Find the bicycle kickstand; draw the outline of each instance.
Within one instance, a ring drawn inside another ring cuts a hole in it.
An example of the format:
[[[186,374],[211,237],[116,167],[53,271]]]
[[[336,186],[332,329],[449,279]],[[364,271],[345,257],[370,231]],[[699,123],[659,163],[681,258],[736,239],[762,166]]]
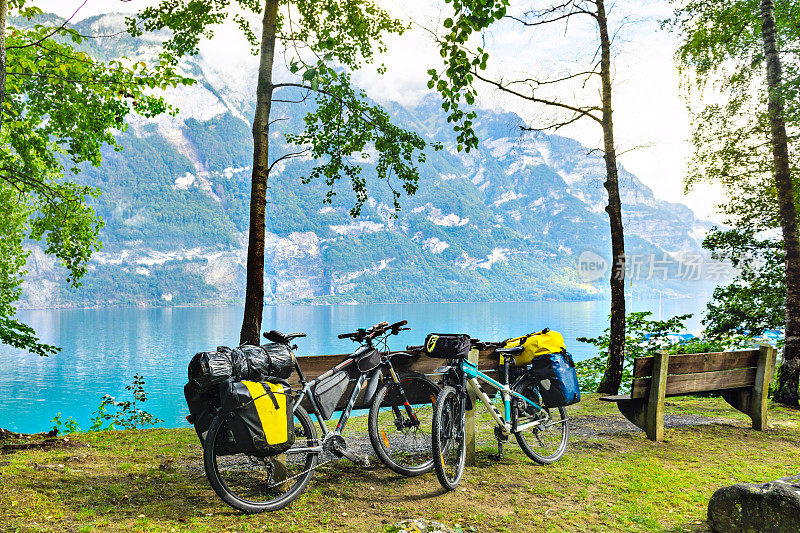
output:
[[[490,459],[495,461],[499,461],[503,459],[503,441],[499,440],[498,441],[498,452],[495,456],[495,454],[491,454],[489,457]]]

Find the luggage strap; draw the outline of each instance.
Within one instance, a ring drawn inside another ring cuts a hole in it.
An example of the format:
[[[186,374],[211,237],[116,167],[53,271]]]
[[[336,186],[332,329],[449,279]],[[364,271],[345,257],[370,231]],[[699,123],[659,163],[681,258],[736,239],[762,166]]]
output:
[[[259,399],[264,397],[269,396],[272,401],[275,408],[277,411],[279,408],[279,404],[276,395],[275,391],[273,391],[271,387],[267,387],[263,386],[260,382],[255,382],[243,381],[243,382],[250,392],[252,396],[254,392],[251,387],[250,383],[256,383],[261,386],[265,393],[257,396],[253,396],[251,400],[247,403],[252,403]],[[287,395],[287,392],[278,392],[277,394]]]

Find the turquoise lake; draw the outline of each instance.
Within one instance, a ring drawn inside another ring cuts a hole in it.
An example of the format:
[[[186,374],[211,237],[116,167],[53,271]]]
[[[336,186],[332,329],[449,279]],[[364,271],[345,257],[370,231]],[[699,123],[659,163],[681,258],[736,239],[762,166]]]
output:
[[[183,396],[187,365],[194,353],[223,345],[236,345],[242,316],[241,307],[194,308],[37,310],[20,312],[19,318],[35,328],[44,341],[62,347],[61,353],[46,358],[25,354],[0,345],[0,427],[20,432],[36,432],[50,429],[53,416],[60,412],[64,418],[73,417],[84,430],[104,394],[120,397],[136,372],[145,376],[148,398],[143,409],[164,420],[163,427],[187,426],[184,417],[188,413]],[[275,329],[286,332],[303,331],[310,336],[299,340],[297,355],[346,353],[354,347],[352,342],[336,339],[336,335],[385,320],[391,322],[407,319],[412,330],[393,338],[391,346],[394,350],[421,343],[428,332],[464,332],[485,340],[500,340],[548,327],[563,333],[569,349],[578,361],[594,354],[593,347],[574,341],[578,336],[596,336],[606,327],[609,305],[607,301],[555,302],[455,304],[389,304],[325,306],[269,306],[264,309],[263,330]],[[705,299],[663,300],[662,318],[685,313],[696,313],[686,329],[696,333]],[[656,301],[633,301],[633,309],[657,312],[660,304]]]

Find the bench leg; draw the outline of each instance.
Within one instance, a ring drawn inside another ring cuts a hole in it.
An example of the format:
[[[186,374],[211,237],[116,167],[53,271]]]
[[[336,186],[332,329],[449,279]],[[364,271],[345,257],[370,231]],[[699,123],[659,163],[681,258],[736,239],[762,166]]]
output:
[[[768,409],[768,393],[774,370],[776,358],[776,348],[768,345],[761,345],[759,351],[759,358],[756,376],[755,383],[750,401],[750,415],[754,429],[762,431],[768,427],[767,413]]]
[[[750,389],[724,392],[723,397],[731,406],[750,417],[752,421],[752,427],[757,430],[762,431],[768,427],[767,410],[768,405],[767,400],[768,391],[775,367],[776,349],[768,345],[761,345],[759,352],[759,357],[754,387]]]
[[[645,424],[645,431],[649,439],[653,441],[659,442],[663,441],[664,433],[664,403],[668,368],[669,354],[664,351],[657,351],[654,357],[651,385],[647,402],[647,410]]]
[[[636,426],[643,430],[646,428],[646,422],[647,403],[646,399],[626,399],[615,402],[622,415]]]

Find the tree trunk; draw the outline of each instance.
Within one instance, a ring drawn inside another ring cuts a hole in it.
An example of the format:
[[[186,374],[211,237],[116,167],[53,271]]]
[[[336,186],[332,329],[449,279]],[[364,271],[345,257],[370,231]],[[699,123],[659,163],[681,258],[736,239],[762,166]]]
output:
[[[601,54],[602,107],[602,126],[604,138],[604,154],[607,176],[604,185],[608,194],[608,203],[605,209],[609,216],[612,251],[612,266],[610,279],[611,299],[610,339],[608,358],[608,365],[598,389],[598,393],[617,394],[621,383],[624,358],[625,324],[625,296],[624,292],[625,270],[625,258],[621,203],[619,192],[617,161],[614,141],[611,96],[611,45],[608,31],[606,13],[603,0],[596,0],[597,12],[597,22],[600,36]]]
[[[7,0],[0,0],[0,129],[2,129],[2,111],[4,107],[7,64],[6,37],[7,13],[8,7]]]
[[[765,56],[768,94],[768,110],[770,121],[775,183],[777,191],[785,257],[786,304],[785,311],[786,322],[783,362],[778,374],[778,387],[774,399],[782,404],[798,406],[798,390],[800,374],[800,241],[798,237],[798,224],[795,200],[791,177],[788,144],[783,105],[781,64],[776,39],[774,0],[761,0],[762,39]]]
[[[266,196],[268,175],[269,133],[269,124],[273,90],[272,75],[276,41],[278,0],[267,0],[264,12],[260,61],[257,88],[257,99],[252,131],[254,143],[249,230],[244,317],[240,335],[240,344],[259,344],[262,318],[264,291],[264,261]]]

